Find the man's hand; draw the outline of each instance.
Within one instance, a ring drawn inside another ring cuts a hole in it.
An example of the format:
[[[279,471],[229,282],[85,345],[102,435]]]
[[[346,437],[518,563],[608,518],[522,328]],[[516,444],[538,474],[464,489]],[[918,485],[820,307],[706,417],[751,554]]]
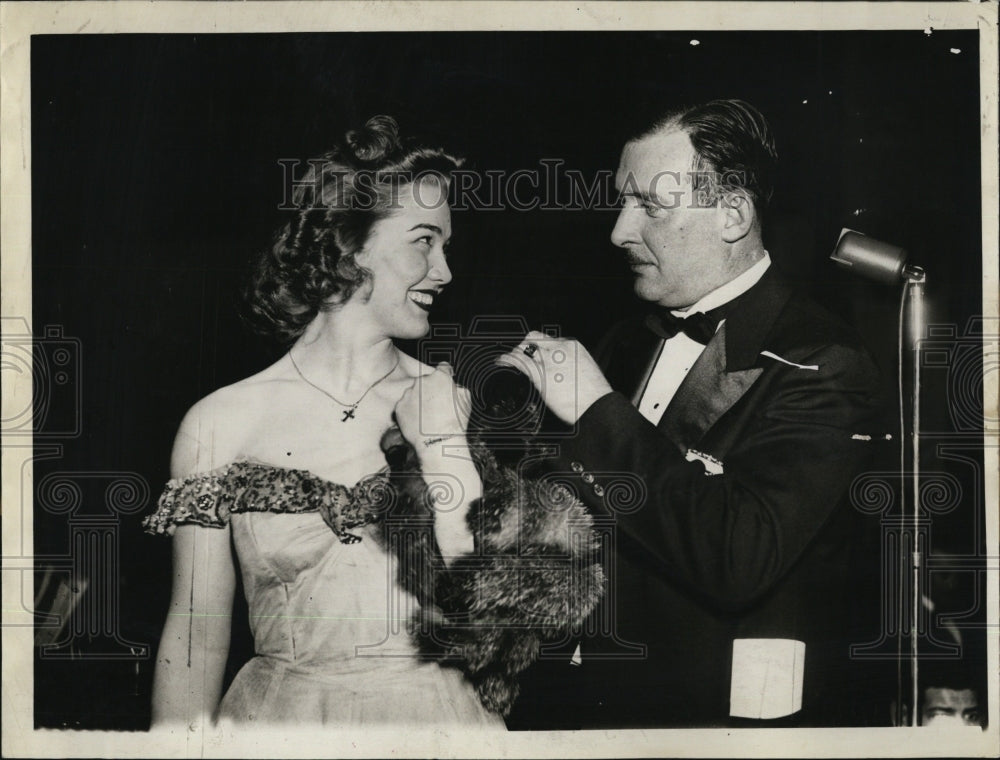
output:
[[[527,375],[538,390],[543,400],[550,410],[563,421],[573,425],[596,400],[613,391],[596,363],[581,343],[571,339],[553,338],[536,331],[530,331],[516,349],[497,360],[498,364],[512,367]]]

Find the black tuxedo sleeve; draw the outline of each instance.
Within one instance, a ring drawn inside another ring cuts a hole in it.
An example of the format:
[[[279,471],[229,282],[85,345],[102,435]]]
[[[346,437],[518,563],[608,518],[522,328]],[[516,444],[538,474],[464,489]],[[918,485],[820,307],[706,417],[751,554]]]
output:
[[[701,461],[688,461],[682,451],[617,392],[606,395],[591,406],[579,420],[576,435],[561,443],[561,466],[576,479],[577,493],[595,512],[613,515],[616,527],[634,543],[659,572],[704,597],[720,609],[737,612],[752,605],[789,571],[829,519],[868,455],[868,440],[879,413],[878,373],[867,354],[850,346],[830,345],[808,351],[795,361],[820,367],[816,370],[771,364],[742,400],[744,408],[729,411],[739,421],[720,419],[719,429],[728,429],[729,440],[719,446],[722,474],[709,475]],[[642,485],[639,504],[628,510],[616,509],[611,491],[615,473],[629,474]]]

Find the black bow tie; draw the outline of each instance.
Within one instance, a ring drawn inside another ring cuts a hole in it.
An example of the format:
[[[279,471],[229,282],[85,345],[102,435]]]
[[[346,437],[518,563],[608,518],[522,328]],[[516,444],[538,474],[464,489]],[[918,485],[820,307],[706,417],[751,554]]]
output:
[[[734,302],[730,302],[707,312],[698,312],[685,317],[680,317],[672,313],[670,309],[663,308],[649,314],[646,321],[647,326],[655,333],[661,337],[669,339],[682,332],[693,340],[703,345],[707,345],[716,332],[720,323],[726,316]]]

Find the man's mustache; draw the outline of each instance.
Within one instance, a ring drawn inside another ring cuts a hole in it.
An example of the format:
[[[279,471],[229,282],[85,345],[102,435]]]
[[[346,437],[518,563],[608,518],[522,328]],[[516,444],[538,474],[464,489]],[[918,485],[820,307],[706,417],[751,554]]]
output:
[[[646,264],[650,264],[654,262],[649,260],[635,255],[630,253],[626,253],[625,258],[628,265]]]

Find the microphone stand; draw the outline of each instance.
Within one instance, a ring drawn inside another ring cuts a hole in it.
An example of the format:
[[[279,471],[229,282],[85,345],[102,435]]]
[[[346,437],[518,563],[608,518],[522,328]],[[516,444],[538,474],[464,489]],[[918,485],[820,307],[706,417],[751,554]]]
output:
[[[912,559],[911,569],[912,579],[912,618],[910,635],[911,679],[912,692],[911,699],[911,726],[918,726],[917,708],[919,695],[918,684],[918,625],[921,602],[920,580],[922,564],[922,553],[918,544],[918,536],[920,492],[920,441],[921,341],[925,327],[924,290],[926,275],[922,268],[914,266],[904,266],[902,274],[907,292],[907,309],[910,326],[910,338],[913,358],[912,371],[911,413],[912,419]]]
[[[924,297],[926,274],[922,268],[905,264],[907,253],[901,248],[876,240],[856,231],[844,228],[830,258],[839,265],[859,275],[891,285],[904,284],[899,330],[900,426],[904,426],[902,377],[903,373],[902,343],[904,322],[909,319],[910,329],[909,338],[913,355],[911,405],[912,435],[912,511],[911,584],[912,594],[910,642],[911,678],[911,726],[918,726],[917,706],[919,698],[918,636],[922,598],[921,587],[922,554],[919,543],[920,481],[920,440],[921,342],[926,325]],[[900,656],[898,667],[897,700],[902,708],[902,682],[901,672],[903,625],[900,619],[898,652]],[[899,596],[900,618],[903,616],[905,574],[901,568],[899,580]],[[900,548],[902,552],[906,521],[906,507],[901,505]],[[905,471],[905,442],[900,429],[900,469]],[[900,495],[901,503],[905,502],[905,472],[901,472]]]

